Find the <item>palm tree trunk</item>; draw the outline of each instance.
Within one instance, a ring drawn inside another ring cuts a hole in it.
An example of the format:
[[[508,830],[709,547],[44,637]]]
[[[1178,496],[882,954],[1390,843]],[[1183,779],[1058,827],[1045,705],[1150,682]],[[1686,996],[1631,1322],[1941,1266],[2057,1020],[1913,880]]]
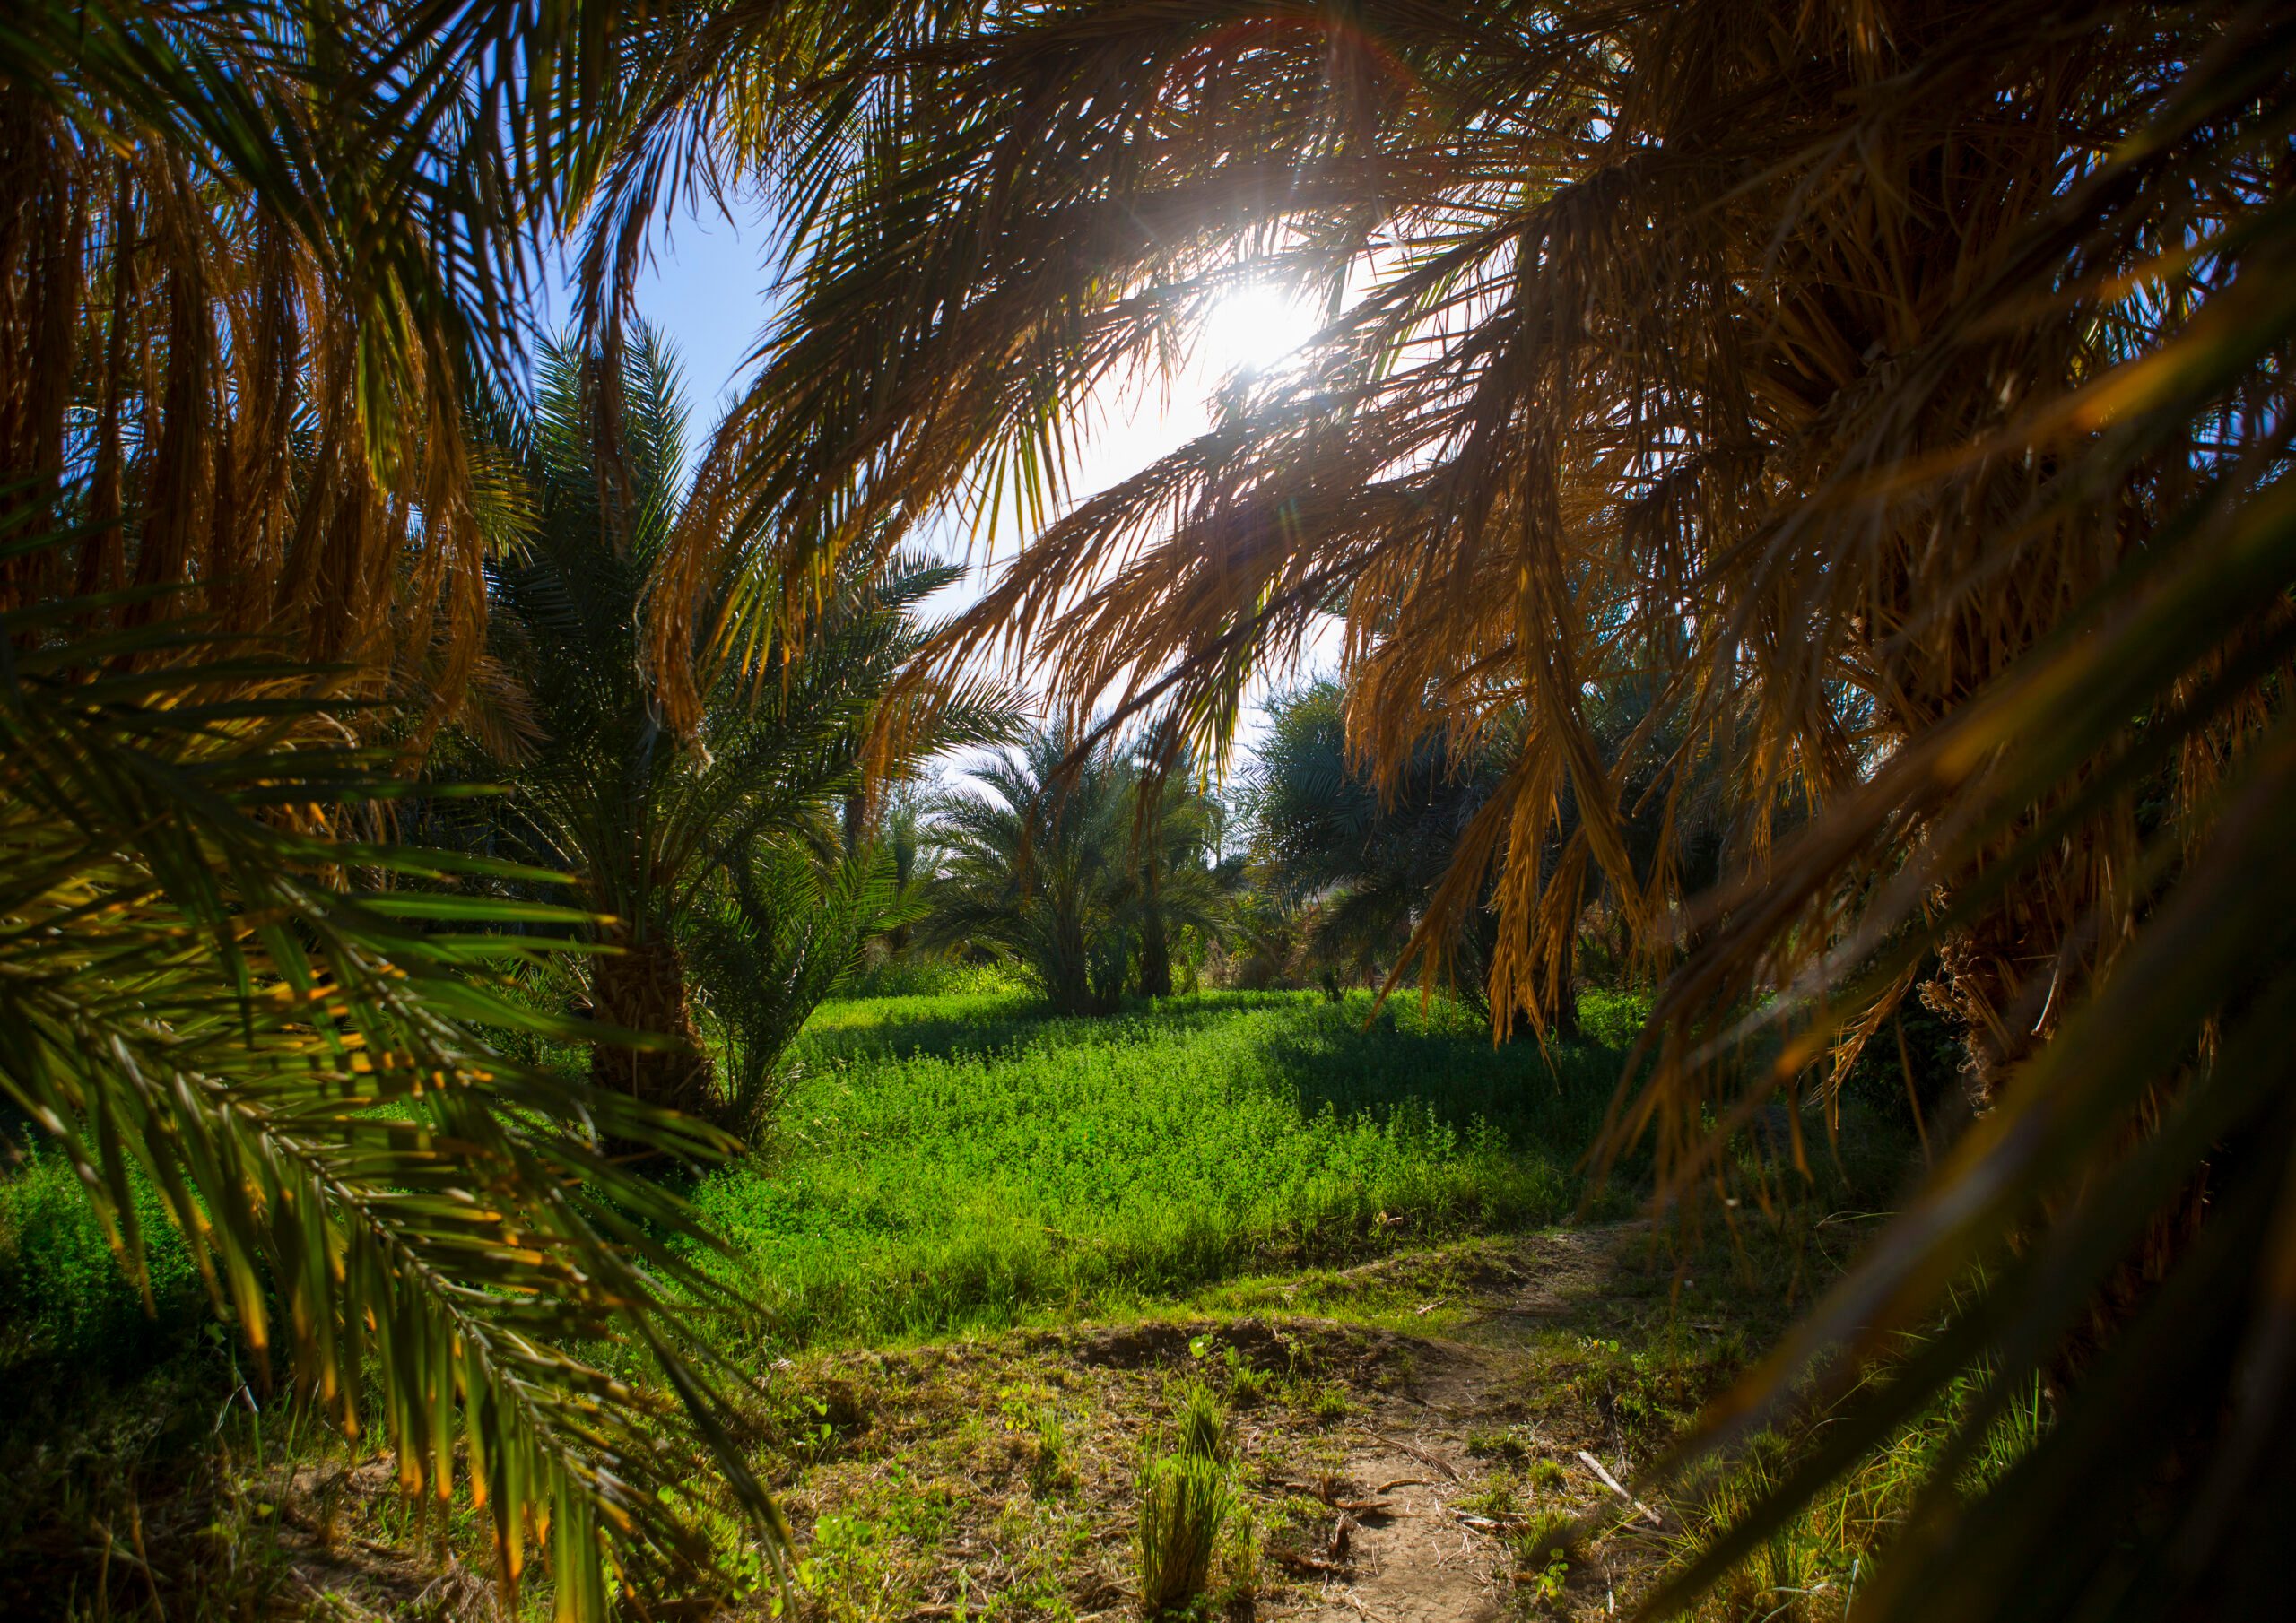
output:
[[[1048,961],[1040,969],[1055,1012],[1062,1014],[1082,1014],[1092,1011],[1089,949],[1082,920],[1064,907],[1055,919],[1053,949]]]
[[[682,956],[674,942],[657,933],[632,939],[624,930],[609,933],[608,943],[622,949],[594,959],[593,1012],[598,1022],[670,1040],[673,1048],[633,1048],[605,1041],[592,1045],[592,1082],[659,1105],[695,1114],[706,1113],[711,1096],[711,1070],[692,1021]]]
[[[1173,994],[1170,944],[1161,913],[1152,907],[1145,911],[1138,950],[1139,991],[1145,997],[1166,998]]]

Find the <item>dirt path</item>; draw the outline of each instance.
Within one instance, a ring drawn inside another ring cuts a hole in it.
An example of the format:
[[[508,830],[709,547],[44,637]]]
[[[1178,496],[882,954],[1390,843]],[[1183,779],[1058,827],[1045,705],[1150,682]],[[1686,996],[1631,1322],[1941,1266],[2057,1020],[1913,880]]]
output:
[[[1375,1623],[1478,1623],[1503,1616],[1502,1595],[1494,1570],[1495,1549],[1454,1515],[1453,1504],[1461,1491],[1458,1480],[1427,1477],[1431,1453],[1374,1446],[1349,1455],[1349,1471],[1376,1494],[1380,1484],[1404,1480],[1382,1496],[1388,1508],[1352,1515],[1346,1573],[1328,1578],[1323,1593],[1295,1615],[1332,1623],[1367,1619]]]
[[[1496,1421],[1526,1411],[1526,1340],[1539,1329],[1570,1323],[1618,1279],[1622,1250],[1641,1237],[1641,1226],[1567,1231],[1522,1241],[1507,1254],[1487,1258],[1473,1282],[1477,1299],[1452,1337],[1426,1339],[1414,1349],[1414,1382],[1378,1403],[1351,1433],[1343,1474],[1378,1507],[1346,1512],[1345,1561],[1325,1577],[1321,1592],[1288,1615],[1322,1623],[1494,1623],[1508,1614],[1518,1590],[1509,1535],[1522,1516],[1491,1506],[1492,1463],[1475,1451],[1489,1446]],[[1612,1611],[1616,1602],[1610,1560],[1596,1560],[1569,1575],[1553,1610]],[[1555,1459],[1564,1440],[1535,1427],[1500,1438]],[[1622,1544],[1608,1555],[1640,1567],[1652,1552],[1646,1539]],[[1582,1491],[1600,1481],[1576,1461],[1562,1469]]]

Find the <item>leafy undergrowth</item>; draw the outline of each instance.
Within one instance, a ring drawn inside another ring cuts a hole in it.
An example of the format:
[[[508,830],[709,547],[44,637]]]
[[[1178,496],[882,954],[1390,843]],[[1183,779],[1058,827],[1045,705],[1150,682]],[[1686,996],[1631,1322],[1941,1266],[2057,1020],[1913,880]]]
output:
[[[1330,1004],[1317,994],[1213,994],[1176,998],[1110,1019],[1047,1020],[1026,996],[1008,994],[859,1000],[823,1006],[792,1056],[798,1070],[776,1141],[751,1163],[705,1181],[696,1203],[747,1262],[764,1314],[759,1327],[786,1350],[825,1341],[874,1341],[1044,1319],[1084,1318],[1165,1298],[1257,1267],[1352,1259],[1431,1239],[1556,1220],[1580,1193],[1573,1170],[1616,1083],[1621,1055],[1596,1046],[1492,1046],[1486,1031],[1448,1003]]]

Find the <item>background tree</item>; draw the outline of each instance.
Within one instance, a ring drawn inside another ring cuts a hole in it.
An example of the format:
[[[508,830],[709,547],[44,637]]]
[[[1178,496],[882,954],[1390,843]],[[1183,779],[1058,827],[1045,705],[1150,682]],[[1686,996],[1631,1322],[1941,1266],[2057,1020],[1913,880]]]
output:
[[[1232,875],[1219,871],[1219,846],[1225,812],[1216,798],[1194,783],[1195,771],[1187,762],[1161,772],[1144,763],[1136,768],[1130,851],[1134,889],[1124,916],[1136,933],[1137,990],[1144,997],[1168,997],[1174,994],[1173,954],[1186,943],[1209,942],[1224,933],[1230,907]]]
[[[970,774],[985,794],[959,791],[944,796],[932,815],[941,865],[929,888],[922,933],[929,944],[985,946],[1020,963],[1035,977],[1056,1009],[1064,1013],[1103,1012],[1116,1008],[1129,984],[1149,995],[1170,995],[1172,946],[1183,931],[1217,928],[1219,894],[1206,858],[1212,814],[1204,796],[1189,794],[1171,781],[1146,781],[1134,764],[1107,747],[1075,756],[1068,734],[1044,730]]]
[[[1405,963],[1419,923],[1450,874],[1455,854],[1481,809],[1502,781],[1512,739],[1502,730],[1465,756],[1433,716],[1406,770],[1385,786],[1347,743],[1344,689],[1325,680],[1276,699],[1248,775],[1244,806],[1257,879],[1292,903],[1314,902],[1307,946],[1332,973],[1372,985]],[[1681,882],[1696,893],[1714,883],[1731,821],[1721,782],[1690,750],[1680,725],[1652,726],[1650,684],[1631,682],[1587,695],[1587,708],[1600,764],[1616,776],[1626,813],[1620,825],[1631,871],[1639,885],[1650,884],[1652,865],[1665,859],[1691,864]],[[1439,955],[1464,996],[1488,1013],[1485,988],[1497,926],[1488,879],[1482,903],[1456,923],[1457,936]],[[1552,1019],[1559,1036],[1577,1038],[1576,953],[1556,964],[1563,981],[1552,1001]],[[1599,871],[1580,880],[1580,919],[1609,887]],[[1566,805],[1558,833],[1566,836],[1575,828],[1576,812]],[[1677,775],[1694,780],[1690,794],[1667,792]],[[1562,842],[1550,838],[1542,863],[1555,864]],[[1622,758],[1648,741],[1641,767]]]
[[[1419,919],[1448,871],[1461,836],[1494,785],[1500,766],[1495,751],[1455,760],[1439,733],[1428,734],[1410,771],[1384,793],[1367,768],[1351,760],[1345,733],[1344,690],[1326,680],[1272,703],[1268,732],[1249,772],[1244,807],[1257,873],[1291,902],[1315,902],[1308,948],[1335,976],[1373,985],[1402,961]],[[1470,1000],[1482,998],[1492,928],[1487,906],[1469,915],[1446,959]]]
[[[839,817],[865,792],[865,751],[889,685],[924,639],[912,610],[961,571],[905,559],[854,571],[763,690],[722,679],[698,735],[683,739],[665,728],[644,664],[645,627],[659,565],[686,508],[685,421],[671,358],[651,329],[640,328],[624,357],[615,461],[602,462],[597,360],[559,345],[544,349],[535,416],[511,418],[504,431],[532,495],[533,525],[495,572],[496,641],[503,668],[521,684],[525,733],[509,744],[457,765],[509,785],[475,836],[575,879],[582,906],[611,921],[596,930],[582,988],[594,1020],[657,1040],[647,1048],[608,1038],[593,1044],[592,1081],[660,1105],[752,1126],[775,1055],[854,961],[865,938],[895,916],[883,857],[864,840],[842,846]],[[935,710],[931,729],[907,733],[894,771],[937,748],[996,740],[1009,724],[1000,699],[983,690]],[[734,1037],[734,1076],[720,1087],[700,1032],[690,957],[698,938],[718,977],[708,1002]]]

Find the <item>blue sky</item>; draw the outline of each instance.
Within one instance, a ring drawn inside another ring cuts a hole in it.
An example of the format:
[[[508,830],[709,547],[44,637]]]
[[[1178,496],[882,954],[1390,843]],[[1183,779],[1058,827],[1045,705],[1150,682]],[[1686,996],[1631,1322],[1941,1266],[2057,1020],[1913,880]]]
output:
[[[770,307],[764,230],[753,221],[744,224],[710,211],[700,216],[680,213],[665,235],[657,230],[653,245],[653,263],[641,272],[637,291],[639,311],[669,338],[683,367],[697,441],[727,400],[737,375],[765,325]],[[563,283],[552,289],[545,320],[553,325],[566,320],[573,301]]]
[[[771,311],[766,230],[754,219],[729,220],[711,210],[700,216],[682,213],[654,239],[652,262],[641,271],[636,291],[637,310],[669,339],[682,364],[696,447],[731,397]],[[1088,439],[1077,473],[1077,496],[1089,496],[1144,466],[1207,426],[1205,405],[1220,374],[1274,337],[1299,328],[1292,342],[1305,334],[1300,323],[1260,296],[1239,304],[1225,321],[1216,317],[1199,360],[1165,388],[1097,404],[1098,430]],[[1007,523],[991,538],[986,566],[1010,557],[1022,539]],[[1246,751],[1264,731],[1256,699],[1248,707],[1238,744]],[[935,606],[946,612],[973,598],[983,587],[978,568],[973,578]],[[545,321],[563,322],[572,303],[562,285],[553,290]],[[1330,666],[1331,659],[1311,657],[1309,673]]]

